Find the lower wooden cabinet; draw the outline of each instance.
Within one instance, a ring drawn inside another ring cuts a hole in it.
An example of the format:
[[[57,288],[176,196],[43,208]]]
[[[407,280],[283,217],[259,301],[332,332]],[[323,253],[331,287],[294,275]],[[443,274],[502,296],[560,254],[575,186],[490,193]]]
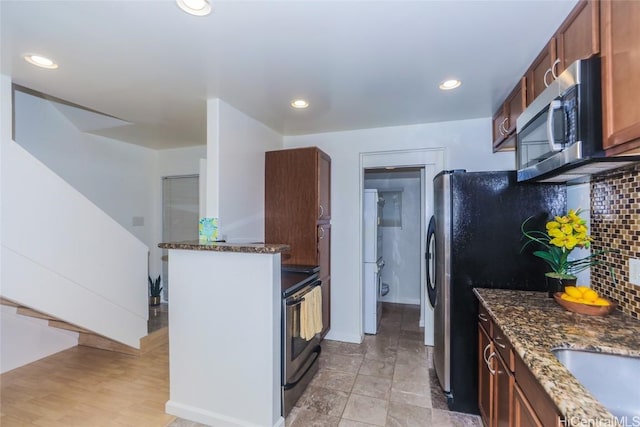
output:
[[[330,328],[331,324],[330,320],[331,320],[330,312],[331,308],[330,302],[331,294],[331,289],[330,278],[322,279],[321,289],[322,297],[322,314],[323,328],[321,334],[323,338],[328,332]]]
[[[494,426],[503,427],[512,427],[512,407],[513,397],[514,377],[499,353],[496,353],[495,362],[495,369],[494,380],[495,386],[494,401]]]
[[[536,415],[527,399],[518,385],[514,383],[513,388],[513,415],[512,413],[514,427],[544,427]]]
[[[323,328],[321,334],[323,338],[328,332],[330,328],[330,300],[331,296],[330,287],[330,253],[331,231],[331,225],[327,223],[319,224],[317,228],[317,247],[318,253],[317,257],[320,268],[320,279],[322,283],[321,287],[322,291],[322,300]]]
[[[521,359],[515,352],[499,326],[492,321],[484,307],[480,307],[479,313],[478,334],[478,395],[479,409],[483,424],[487,427],[558,427],[563,425],[560,413],[535,377]]]
[[[496,350],[496,345],[490,337],[490,333],[485,330],[483,325],[479,323],[479,356],[478,361],[479,383],[479,409],[484,425],[490,427],[512,427],[512,401],[514,377],[507,364]],[[494,328],[489,328],[491,332]]]
[[[490,426],[493,418],[493,386],[494,382],[492,378],[490,360],[487,364],[488,357],[493,353],[493,347],[488,333],[484,328],[482,324],[479,324],[479,333],[478,335],[479,349],[478,368],[479,378],[478,382],[479,386],[479,393],[478,397],[480,414],[483,421],[486,426]]]

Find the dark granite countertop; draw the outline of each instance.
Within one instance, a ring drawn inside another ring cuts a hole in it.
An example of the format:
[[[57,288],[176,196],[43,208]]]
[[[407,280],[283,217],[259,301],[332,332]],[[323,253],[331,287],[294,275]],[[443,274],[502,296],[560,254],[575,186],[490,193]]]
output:
[[[184,242],[177,242],[161,243],[157,246],[164,249],[193,250],[223,252],[250,253],[259,254],[274,254],[290,251],[290,246],[285,244],[242,243],[211,242],[203,243],[196,241],[186,241]]]
[[[558,360],[550,350],[554,348],[570,348],[635,356],[640,356],[640,322],[617,311],[605,317],[590,316],[573,313],[565,310],[543,292],[537,292],[493,289],[474,289],[474,291],[493,319],[513,345],[514,350],[522,359],[566,418],[576,425],[583,423],[596,423],[587,425],[616,425],[613,415],[582,386],[577,380]]]

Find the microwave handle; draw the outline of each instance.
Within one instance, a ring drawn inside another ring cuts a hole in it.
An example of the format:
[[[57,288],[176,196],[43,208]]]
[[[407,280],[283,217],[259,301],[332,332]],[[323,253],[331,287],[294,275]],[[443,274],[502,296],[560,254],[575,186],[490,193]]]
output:
[[[551,102],[549,106],[548,112],[547,123],[547,134],[548,142],[550,146],[550,150],[554,152],[563,150],[562,144],[555,143],[553,131],[554,121],[554,111],[562,108],[562,101],[556,99]]]

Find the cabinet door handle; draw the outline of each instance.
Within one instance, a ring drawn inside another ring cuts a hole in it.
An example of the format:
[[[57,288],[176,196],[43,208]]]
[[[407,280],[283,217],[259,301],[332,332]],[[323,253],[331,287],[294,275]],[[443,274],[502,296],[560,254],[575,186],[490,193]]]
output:
[[[323,217],[324,214],[324,210],[322,205],[319,205],[319,211],[320,209],[319,216],[320,218]]]
[[[488,360],[487,352],[490,348],[491,347],[491,343],[489,343],[485,348],[483,351],[483,359],[487,364],[489,363]]]
[[[319,227],[319,238],[320,240],[324,239],[325,235],[324,229],[323,227]]]
[[[489,371],[491,375],[495,375],[496,374],[496,370],[492,369],[491,364],[491,359],[495,357],[496,355],[495,351],[494,353],[493,351],[489,356],[487,360],[487,366]]]
[[[545,87],[548,87],[550,83],[547,82],[547,75],[551,73],[552,73],[552,69],[550,68],[548,69],[547,69],[544,75],[543,79]]]
[[[554,79],[554,80],[558,78],[558,76],[555,71],[556,67],[560,64],[560,58],[557,58],[554,62],[551,68],[551,73]]]
[[[484,322],[488,322],[488,318],[486,317],[484,313],[479,313],[478,317],[479,317],[480,320]]]
[[[508,135],[509,131],[508,132],[507,124],[509,119],[507,116],[503,121],[501,125],[505,135]]]
[[[505,349],[507,345],[500,343],[501,337],[497,336],[494,339],[495,344],[499,346],[501,348]]]

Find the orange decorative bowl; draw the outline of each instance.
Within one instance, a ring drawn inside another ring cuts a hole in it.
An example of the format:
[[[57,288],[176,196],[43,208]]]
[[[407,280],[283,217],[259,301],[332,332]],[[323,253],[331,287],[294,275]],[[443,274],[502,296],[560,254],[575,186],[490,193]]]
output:
[[[605,316],[611,313],[616,308],[617,304],[612,301],[607,299],[610,305],[606,306],[601,306],[591,305],[568,301],[561,298],[562,293],[556,292],[554,296],[555,301],[566,310],[577,313],[582,314],[594,316]]]

